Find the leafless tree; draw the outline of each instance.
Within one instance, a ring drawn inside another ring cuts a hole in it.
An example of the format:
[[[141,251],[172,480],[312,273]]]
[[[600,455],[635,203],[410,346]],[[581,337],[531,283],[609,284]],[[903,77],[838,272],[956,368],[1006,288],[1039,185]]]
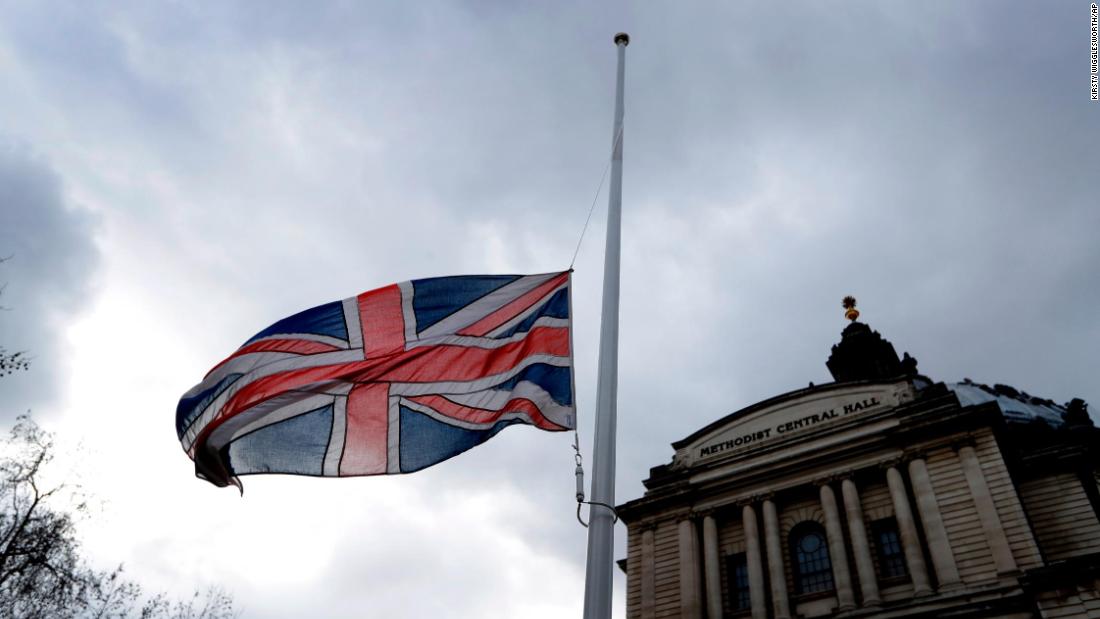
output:
[[[6,376],[20,370],[25,370],[29,368],[29,359],[24,351],[9,353],[4,346],[0,345],[0,377]],[[11,255],[6,257],[0,257],[0,264],[2,264],[11,258]],[[0,296],[2,296],[7,284],[0,284]],[[0,310],[7,309],[0,305]]]
[[[73,514],[54,507],[55,498],[66,489],[62,486],[45,489],[40,486],[43,469],[52,459],[52,439],[27,417],[20,417],[9,438],[5,441],[0,459],[0,616],[37,618],[73,616],[68,611],[88,597],[95,582],[95,574],[82,565],[75,536]],[[87,508],[82,501],[72,507],[79,514]]]
[[[232,598],[219,588],[198,591],[189,599],[173,600],[162,594],[147,597],[139,584],[126,578],[121,567],[108,571],[94,569],[83,559],[75,525],[77,520],[89,516],[88,504],[79,489],[63,483],[47,484],[45,473],[53,458],[54,448],[53,436],[41,428],[28,416],[20,416],[9,437],[0,443],[0,617],[15,619],[227,619],[235,616]]]

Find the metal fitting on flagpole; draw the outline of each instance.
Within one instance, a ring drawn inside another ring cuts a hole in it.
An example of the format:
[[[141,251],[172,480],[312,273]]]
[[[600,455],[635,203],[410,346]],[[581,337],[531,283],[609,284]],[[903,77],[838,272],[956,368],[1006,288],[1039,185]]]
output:
[[[576,499],[579,504],[584,502],[585,497],[582,458],[579,447],[579,434],[574,428],[575,440],[574,444],[575,456],[575,462],[576,466],[575,470],[576,484]]]
[[[620,45],[621,44],[625,46],[629,45],[630,39],[629,34],[621,32],[615,35],[613,40],[616,45]]]
[[[616,523],[619,519],[616,511],[614,507],[604,503],[588,501],[585,500],[583,462],[579,447],[579,434],[575,431],[575,441],[574,445],[576,466],[575,471],[576,483],[577,519],[580,524],[586,528],[590,525],[585,522],[581,516],[581,509],[583,505],[598,506],[603,507],[610,510],[613,519],[612,524]]]

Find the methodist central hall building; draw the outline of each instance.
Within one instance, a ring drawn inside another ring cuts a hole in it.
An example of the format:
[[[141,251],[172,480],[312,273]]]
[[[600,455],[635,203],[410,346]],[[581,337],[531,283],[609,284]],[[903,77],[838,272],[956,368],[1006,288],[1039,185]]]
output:
[[[900,360],[891,344],[858,319],[853,300],[845,299],[851,321],[826,362],[835,382],[796,390],[743,408],[674,443],[672,462],[651,468],[644,496],[616,508],[628,528],[627,618],[683,617],[691,619],[829,617],[1100,617],[1100,496],[1097,465],[1100,440],[1081,399],[1061,405],[1002,385],[935,382],[917,372],[917,362],[906,353]]]

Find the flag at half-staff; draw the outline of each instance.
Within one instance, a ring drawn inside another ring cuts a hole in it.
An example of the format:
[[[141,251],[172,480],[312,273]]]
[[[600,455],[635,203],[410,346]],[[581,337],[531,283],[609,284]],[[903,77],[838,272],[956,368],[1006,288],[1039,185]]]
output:
[[[176,417],[177,434],[186,453],[194,460],[197,475],[219,486],[233,485],[241,474],[280,473],[333,477],[407,473],[441,462],[485,441],[507,426],[523,422],[551,432],[575,428],[570,309],[570,272],[533,275],[478,275],[432,278],[403,282],[309,309],[281,320],[256,334],[180,399]]]

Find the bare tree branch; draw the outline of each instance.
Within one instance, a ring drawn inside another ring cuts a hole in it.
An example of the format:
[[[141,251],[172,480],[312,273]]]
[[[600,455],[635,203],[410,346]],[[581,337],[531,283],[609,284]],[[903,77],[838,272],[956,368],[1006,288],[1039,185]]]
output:
[[[231,597],[219,589],[197,590],[189,600],[172,602],[161,593],[146,598],[140,585],[124,577],[122,565],[112,571],[100,571],[89,566],[83,558],[75,527],[76,518],[88,517],[87,504],[78,488],[71,488],[64,484],[43,486],[43,472],[52,460],[54,444],[52,435],[39,427],[28,416],[21,416],[0,448],[0,617],[15,619],[226,619],[236,616]]]

